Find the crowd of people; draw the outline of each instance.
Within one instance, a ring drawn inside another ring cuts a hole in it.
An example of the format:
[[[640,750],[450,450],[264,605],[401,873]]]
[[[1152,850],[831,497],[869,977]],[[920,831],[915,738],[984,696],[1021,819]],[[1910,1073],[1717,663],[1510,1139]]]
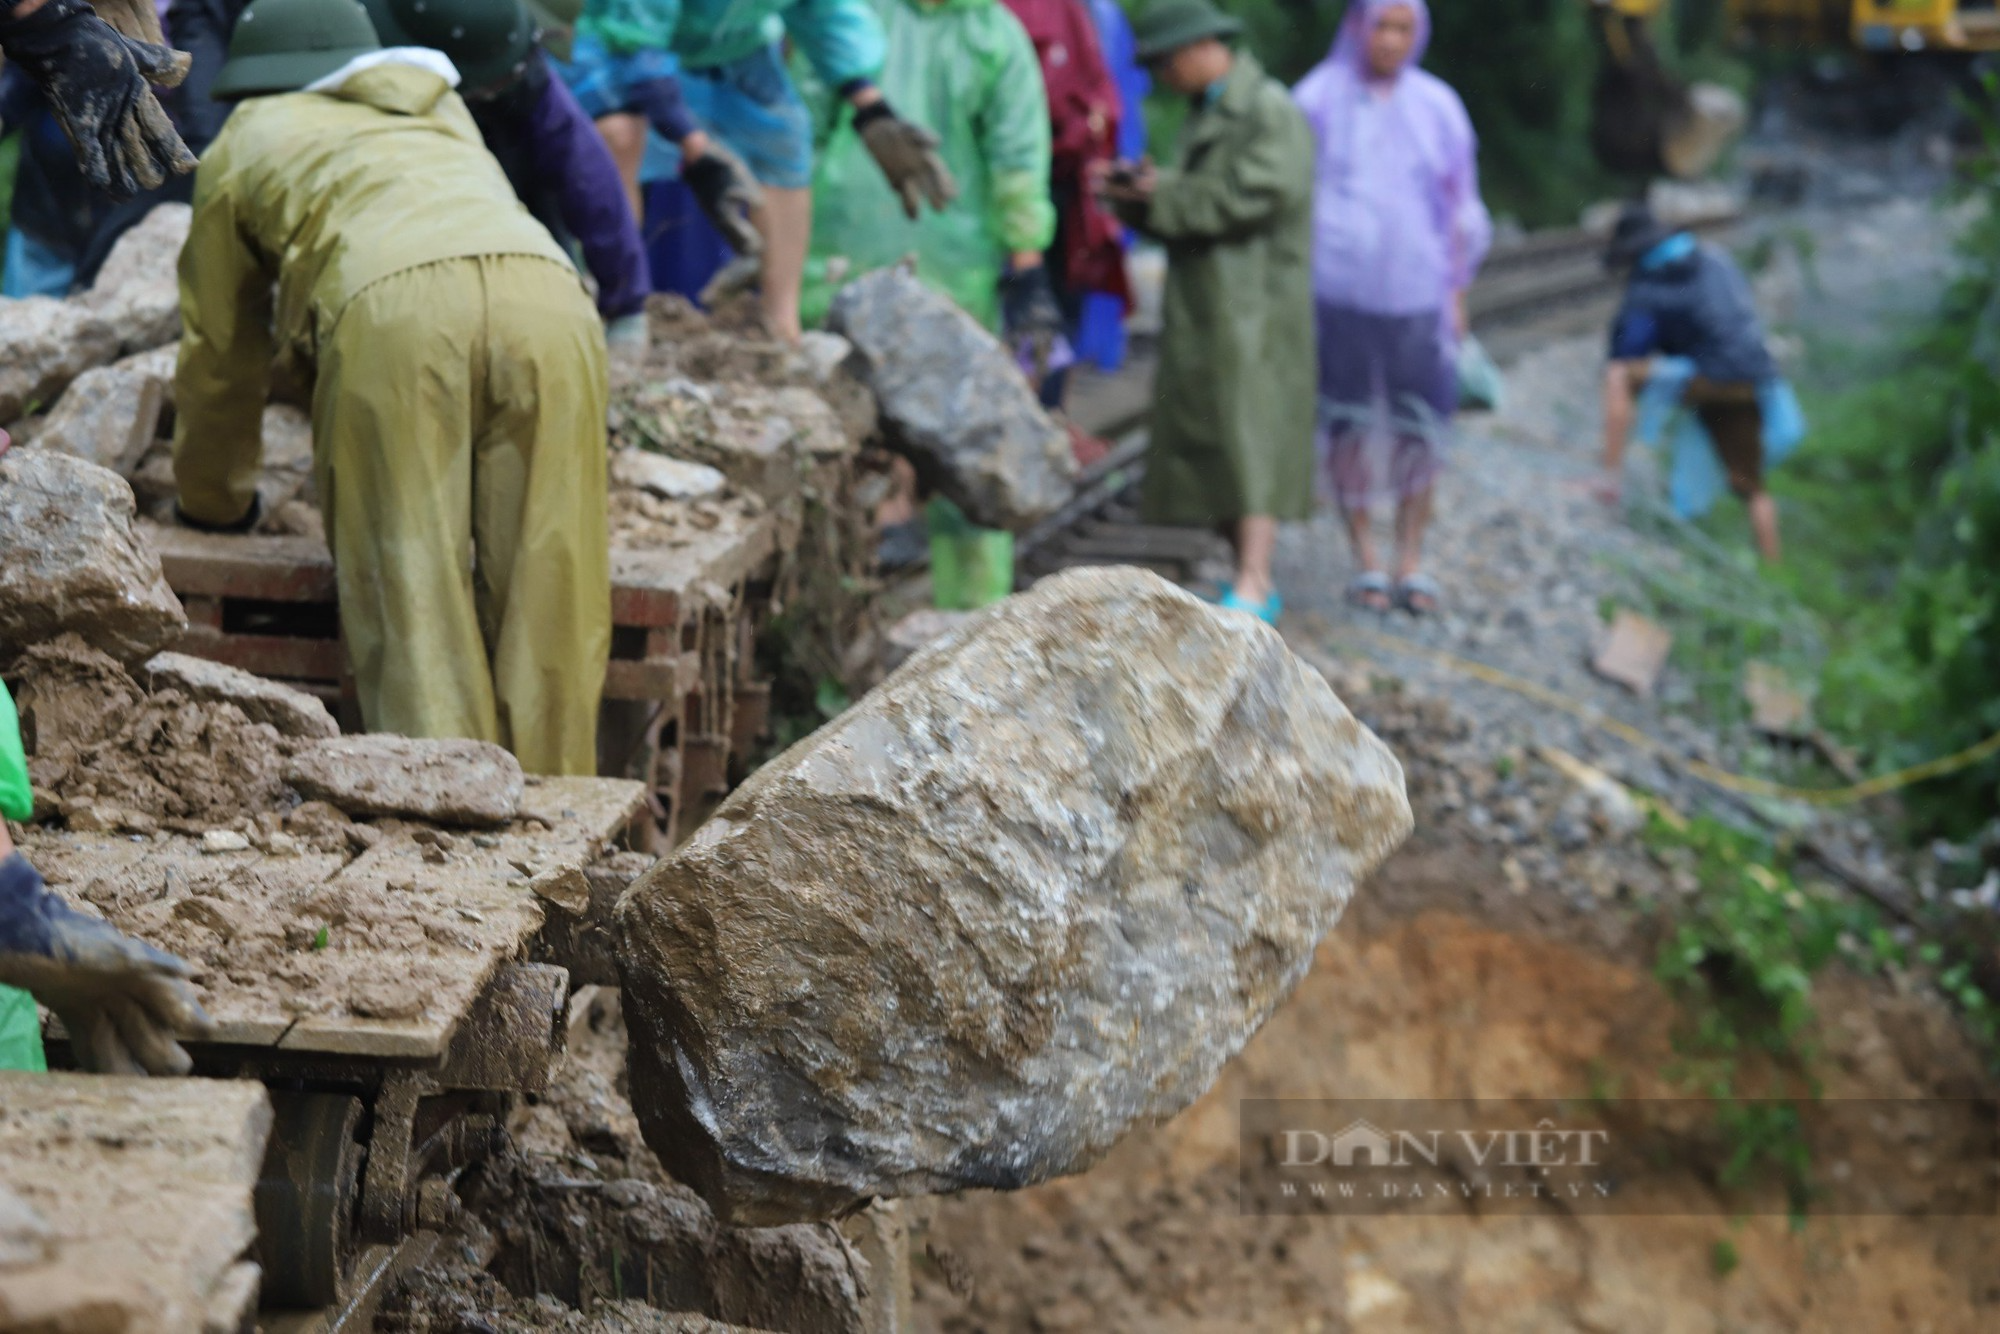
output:
[[[316,483],[336,567],[343,636],[369,730],[498,741],[535,773],[590,773],[610,634],[605,438],[610,350],[646,340],[645,182],[670,173],[754,275],[770,332],[791,339],[856,275],[913,257],[917,274],[1008,341],[1052,407],[1079,352],[1112,356],[1130,298],[1124,251],[1135,234],[1160,245],[1168,261],[1143,510],[1151,522],[1219,528],[1237,553],[1222,605],[1274,623],[1283,607],[1272,569],[1280,522],[1308,518],[1323,491],[1344,517],[1359,569],[1346,594],[1359,609],[1431,614],[1446,594],[1423,568],[1423,542],[1450,435],[1469,289],[1491,239],[1466,107],[1420,64],[1431,32],[1425,0],[1351,0],[1331,53],[1292,90],[1237,43],[1242,25],[1206,0],[1151,0],[1130,23],[1115,0],[581,0],[165,0],[135,0],[113,27],[81,0],[22,0],[0,13],[0,129],[23,137],[4,267],[7,295],[62,294],[88,285],[119,234],[164,199],[188,199],[174,443],[178,520],[197,529],[245,532],[259,521],[260,416],[274,373],[311,387]],[[1742,274],[1725,255],[1635,206],[1620,220],[1607,259],[1630,273],[1605,375],[1605,499],[1617,500],[1627,438],[1647,396],[1686,406],[1720,476],[1748,502],[1762,554],[1778,558],[1777,516],[1762,482],[1767,449],[1790,407]],[[109,1070],[185,1070],[171,1035],[201,1026],[179,964],[68,910],[12,848],[0,822],[0,981],[34,988],[65,1014],[85,1062]],[[0,815],[24,819],[31,799],[12,706],[0,688]],[[1146,155],[1140,105],[1151,82],[1186,104],[1169,161]],[[1370,506],[1388,496],[1396,514],[1388,560],[1371,532]],[[0,987],[0,1037],[34,1018]]]

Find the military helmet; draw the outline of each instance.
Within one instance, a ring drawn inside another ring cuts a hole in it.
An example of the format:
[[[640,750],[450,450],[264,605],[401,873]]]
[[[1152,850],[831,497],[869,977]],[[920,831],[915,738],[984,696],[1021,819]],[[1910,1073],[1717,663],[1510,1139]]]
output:
[[[383,46],[419,46],[440,50],[457,66],[466,92],[473,93],[508,82],[525,65],[534,44],[536,26],[520,0],[362,0]]]
[[[233,100],[267,94],[297,91],[336,71],[355,58],[381,47],[366,11],[357,0],[255,0],[239,19],[210,95],[218,100]]]

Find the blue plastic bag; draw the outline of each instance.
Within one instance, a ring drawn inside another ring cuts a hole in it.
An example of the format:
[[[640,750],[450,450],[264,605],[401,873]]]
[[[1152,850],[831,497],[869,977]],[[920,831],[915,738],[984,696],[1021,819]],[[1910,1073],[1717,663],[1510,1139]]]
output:
[[[1696,372],[1692,362],[1682,358],[1658,358],[1639,400],[1635,435],[1642,444],[1656,447],[1670,424],[1669,499],[1675,514],[1684,519],[1702,518],[1728,489],[1727,475],[1712,440],[1696,413],[1682,410],[1682,396]],[[1759,385],[1759,402],[1763,417],[1764,467],[1774,467],[1792,454],[1804,439],[1807,424],[1795,391],[1789,382],[1778,376]]]

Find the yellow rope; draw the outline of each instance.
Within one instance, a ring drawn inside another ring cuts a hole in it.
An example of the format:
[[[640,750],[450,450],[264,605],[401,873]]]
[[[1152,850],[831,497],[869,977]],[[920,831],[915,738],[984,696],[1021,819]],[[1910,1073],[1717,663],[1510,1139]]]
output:
[[[2000,732],[1956,753],[1845,786],[1826,789],[1800,788],[1734,773],[1681,754],[1650,735],[1552,689],[1488,665],[1395,636],[1353,626],[1353,634],[1393,651],[1422,657],[1450,670],[1554,707],[1685,770],[1710,784],[1735,793],[1796,801],[1823,807],[1846,805],[1894,792],[1920,782],[1960,771],[2000,754]]]

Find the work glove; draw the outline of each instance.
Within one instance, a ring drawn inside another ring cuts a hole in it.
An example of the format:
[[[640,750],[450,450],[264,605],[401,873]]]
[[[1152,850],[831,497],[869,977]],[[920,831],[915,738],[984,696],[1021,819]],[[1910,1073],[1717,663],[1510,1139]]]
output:
[[[897,116],[885,99],[856,110],[852,123],[894,191],[900,196],[907,218],[917,220],[923,201],[940,211],[957,197],[958,189],[950,171],[937,151],[940,144],[937,134]]]
[[[214,1028],[187,982],[193,971],[186,962],[125,935],[107,923],[75,911],[46,887],[38,871],[18,852],[0,861],[0,982],[28,991],[61,1018],[80,1066],[104,1074],[186,1075],[193,1063],[175,1037],[203,1037]]]
[[[1056,342],[1065,334],[1066,323],[1056,298],[1045,266],[1037,265],[1003,274],[999,284],[1003,329],[1010,344],[1018,347],[1025,342],[1037,377],[1045,373]]]
[[[608,349],[616,352],[645,351],[649,346],[649,329],[645,313],[641,311],[607,320],[605,326],[605,336]]]
[[[711,140],[701,157],[684,165],[682,176],[703,211],[738,256],[761,257],[763,246],[762,238],[750,219],[761,203],[761,189],[743,161],[718,142]]]
[[[72,145],[82,175],[89,184],[119,199],[162,184],[169,174],[193,171],[197,161],[175,130],[149,85],[174,86],[186,75],[189,58],[163,44],[126,37],[97,15],[85,0],[49,0],[25,18],[0,17],[0,49],[36,83]]]

